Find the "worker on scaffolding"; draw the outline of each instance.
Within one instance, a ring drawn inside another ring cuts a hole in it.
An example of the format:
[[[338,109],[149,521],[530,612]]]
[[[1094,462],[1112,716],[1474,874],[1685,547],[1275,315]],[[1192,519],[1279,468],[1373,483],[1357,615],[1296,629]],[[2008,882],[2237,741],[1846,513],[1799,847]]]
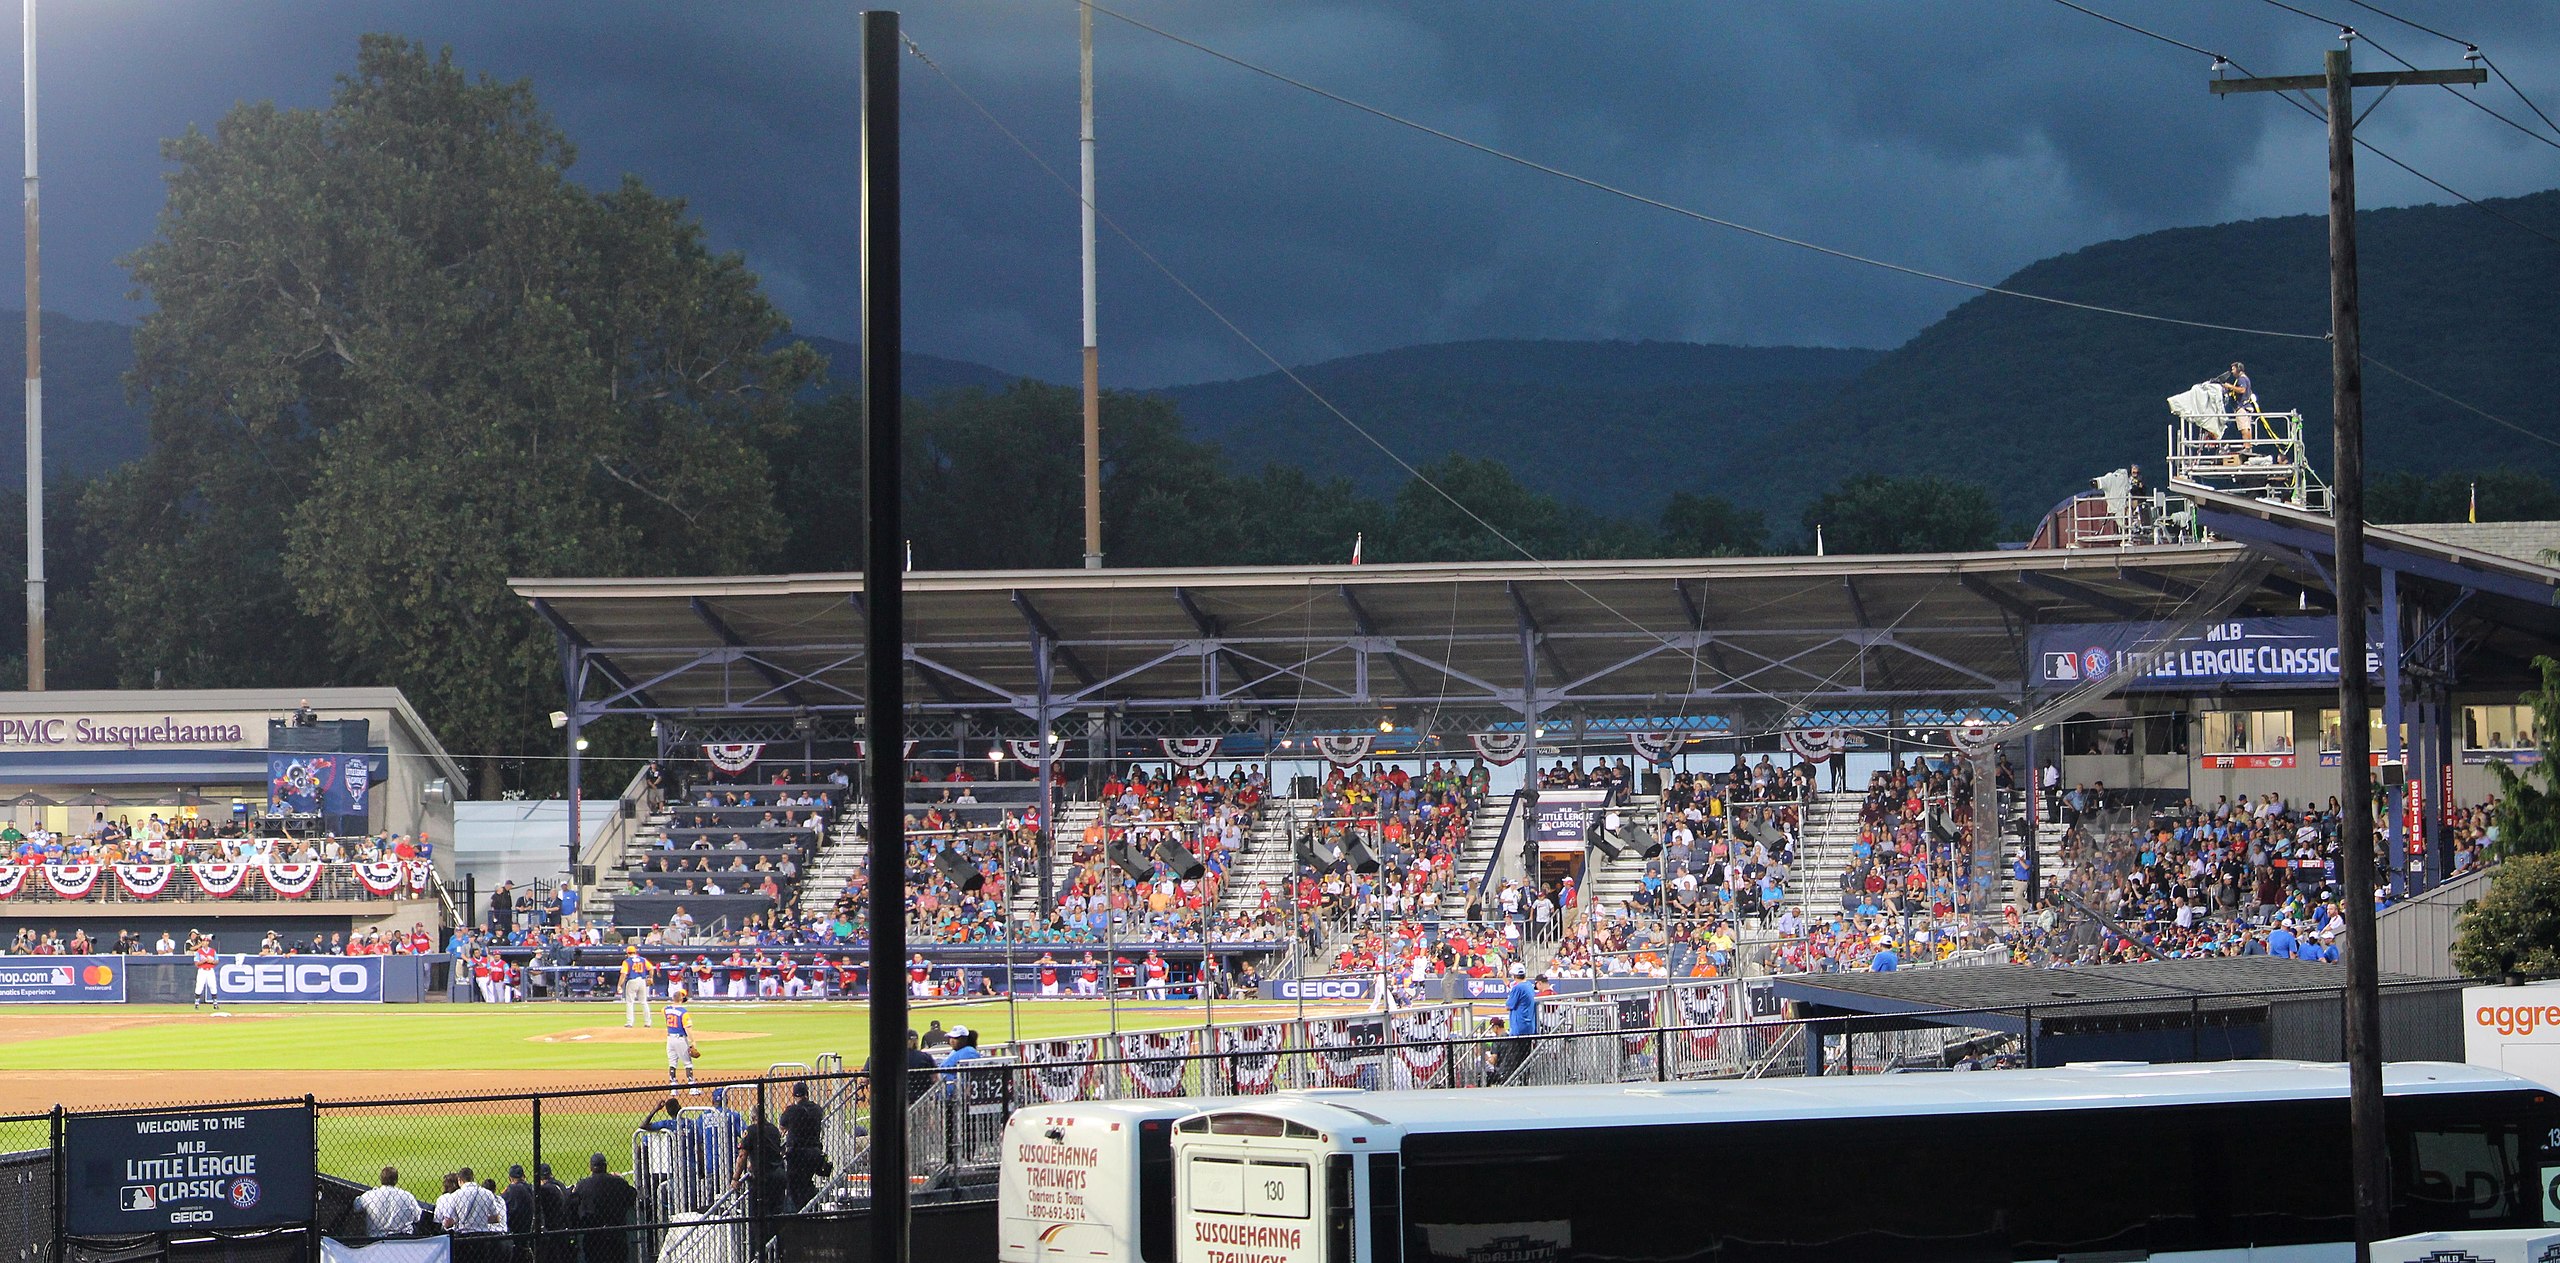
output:
[[[2227,411],[2235,416],[2240,439],[2246,444],[2257,441],[2255,414],[2261,410],[2251,382],[2241,362],[2233,362],[2227,372],[2214,379],[2224,392]]]

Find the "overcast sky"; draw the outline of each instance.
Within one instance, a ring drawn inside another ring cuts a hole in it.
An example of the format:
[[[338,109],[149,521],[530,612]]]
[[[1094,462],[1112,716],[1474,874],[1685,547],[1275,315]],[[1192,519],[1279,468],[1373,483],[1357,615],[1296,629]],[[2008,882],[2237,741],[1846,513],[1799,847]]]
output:
[[[2207,61],[2040,0],[1921,3],[1385,3],[1126,0],[1131,14],[1252,61],[1484,142],[1703,211],[1924,268],[1991,281],[2046,254],[2149,229],[2318,210],[2326,203],[2320,125],[2269,97],[2209,98]],[[1966,294],[1769,244],[1565,184],[1381,122],[1099,16],[1100,204],[1128,230],[1280,357],[1295,362],[1422,342],[1484,337],[1651,338],[1760,344],[1895,345]],[[389,30],[453,48],[464,65],[503,78],[526,77],[580,151],[579,178],[602,187],[629,171],[690,203],[720,247],[742,251],[801,329],[844,338],[855,333],[856,8],[851,4],[433,0],[40,0],[46,306],[80,316],[137,319],[119,258],[149,237],[162,200],[158,141],[250,99],[321,105],[364,31]],[[1066,380],[1077,344],[1077,205],[927,68],[906,60],[909,347]],[[1070,0],[913,4],[905,26],[926,52],[1064,173],[1076,165],[1075,11]],[[1261,372],[1261,361],[1105,232],[1101,305],[1106,385],[1154,385]],[[2474,197],[2560,186],[2560,148],[2537,144],[2436,88],[2398,92],[2366,123],[2366,138]],[[2259,73],[2311,73],[2335,33],[2255,0],[2096,0],[2089,6],[2229,55]],[[2384,7],[2478,43],[2546,109],[2560,116],[2560,24],[2546,0],[2395,0]],[[2460,49],[2337,0],[2314,0],[2421,65],[2458,65]],[[2368,206],[2443,199],[2417,181],[2367,162],[2361,195]],[[2515,96],[2493,86],[2480,101],[2529,120]],[[20,158],[13,68],[6,159]],[[2366,45],[2358,68],[2390,64]]]

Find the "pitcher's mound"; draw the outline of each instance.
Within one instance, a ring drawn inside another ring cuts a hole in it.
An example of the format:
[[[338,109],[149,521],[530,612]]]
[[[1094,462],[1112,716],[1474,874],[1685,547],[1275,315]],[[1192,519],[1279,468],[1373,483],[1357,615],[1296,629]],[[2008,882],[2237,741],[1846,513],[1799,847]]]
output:
[[[576,1043],[663,1043],[665,1035],[662,1029],[653,1027],[628,1027],[612,1026],[573,1029],[529,1036],[527,1041],[549,1044]],[[702,1031],[690,1035],[695,1042],[720,1042],[768,1037],[766,1032]]]

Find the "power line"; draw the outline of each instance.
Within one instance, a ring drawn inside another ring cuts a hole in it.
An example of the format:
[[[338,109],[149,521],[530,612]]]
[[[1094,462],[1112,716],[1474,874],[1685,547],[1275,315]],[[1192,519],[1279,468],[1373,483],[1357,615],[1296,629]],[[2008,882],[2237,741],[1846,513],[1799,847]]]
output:
[[[2456,398],[2368,355],[2361,355],[2361,360],[2437,398],[2525,437],[2555,447],[2560,447],[2560,440],[2542,434]]]
[[[2441,192],[2481,212],[2554,245],[2560,245],[2560,238],[2493,208],[2424,173],[2359,136],[2353,137],[2355,145]],[[2055,0],[2063,6],[2118,27],[2182,49],[2215,58],[2217,66],[2227,65],[2248,79],[2261,78],[2231,58],[2205,50],[2195,45],[2109,16],[2069,0]],[[2298,99],[2291,93],[2275,94],[2313,118],[2325,120],[2324,110]],[[2265,0],[2277,7],[2328,23],[2326,19],[2278,0]],[[2404,66],[2412,65],[2369,38],[2359,37]]]
[[[1350,416],[1267,349],[1114,220],[1085,198],[1082,192],[936,62],[909,36],[901,35],[907,49],[1048,176],[1082,204],[1093,209],[1098,220],[1248,348],[1301,391],[1408,474],[1506,546],[1532,562],[1611,615],[1660,641],[1666,649],[1698,657],[1703,651],[1695,647],[1684,650],[1645,623],[1617,609],[1578,582],[1566,576],[1452,494]]]
[[[1970,290],[2107,315],[2243,335],[2321,341],[2325,335],[2234,326],[2107,307],[1968,280],[1871,257],[1727,219],[1639,193],[1479,142],[1343,95],[1202,44],[1098,4],[1090,4],[1094,11],[1221,61],[1386,121],[1567,182],[1717,227],[1847,261]]]
[[[2382,44],[2369,33],[2360,31],[2348,25],[2279,0],[2263,0],[2274,7],[2335,27],[2345,36],[2358,39],[2405,67],[2415,69],[2414,64]],[[2543,134],[2504,114],[2449,84],[2438,84],[2440,88],[2466,104],[2543,144],[2560,149],[2560,140]],[[2378,9],[2372,10],[2384,16],[2462,45],[2468,57],[2478,57],[2486,63],[2476,46],[2410,22]],[[2499,77],[2531,108],[2539,115],[2541,111],[2501,73]],[[2371,9],[2371,5],[2359,5]]]

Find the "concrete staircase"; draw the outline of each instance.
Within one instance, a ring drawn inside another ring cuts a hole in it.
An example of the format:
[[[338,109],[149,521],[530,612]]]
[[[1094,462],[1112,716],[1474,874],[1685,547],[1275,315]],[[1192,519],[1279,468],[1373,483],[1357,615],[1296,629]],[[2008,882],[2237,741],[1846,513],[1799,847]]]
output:
[[[841,808],[830,826],[828,836],[811,860],[795,893],[795,908],[802,917],[827,913],[863,867],[865,856],[861,833],[868,819],[868,803],[853,803]]]
[[[1459,919],[1465,916],[1469,897],[1482,879],[1487,865],[1503,842],[1503,827],[1512,810],[1512,799],[1504,796],[1491,796],[1476,806],[1467,836],[1461,844],[1456,857],[1457,869],[1454,880],[1441,896],[1441,914],[1444,919]],[[1489,909],[1487,916],[1498,915]]]
[[[1272,887],[1274,908],[1288,908],[1288,881],[1294,869],[1293,832],[1299,823],[1316,812],[1320,804],[1315,799],[1275,798],[1265,801],[1240,851],[1231,855],[1215,913],[1219,917],[1246,916],[1259,907],[1263,887]]]
[[[1073,857],[1080,846],[1083,833],[1101,816],[1101,803],[1090,800],[1072,800],[1060,803],[1052,833],[1051,856],[1051,873],[1054,892],[1063,893],[1074,870]],[[1037,871],[1026,871],[1020,875],[1008,897],[1008,916],[1017,928],[1039,924],[1039,881]]]

